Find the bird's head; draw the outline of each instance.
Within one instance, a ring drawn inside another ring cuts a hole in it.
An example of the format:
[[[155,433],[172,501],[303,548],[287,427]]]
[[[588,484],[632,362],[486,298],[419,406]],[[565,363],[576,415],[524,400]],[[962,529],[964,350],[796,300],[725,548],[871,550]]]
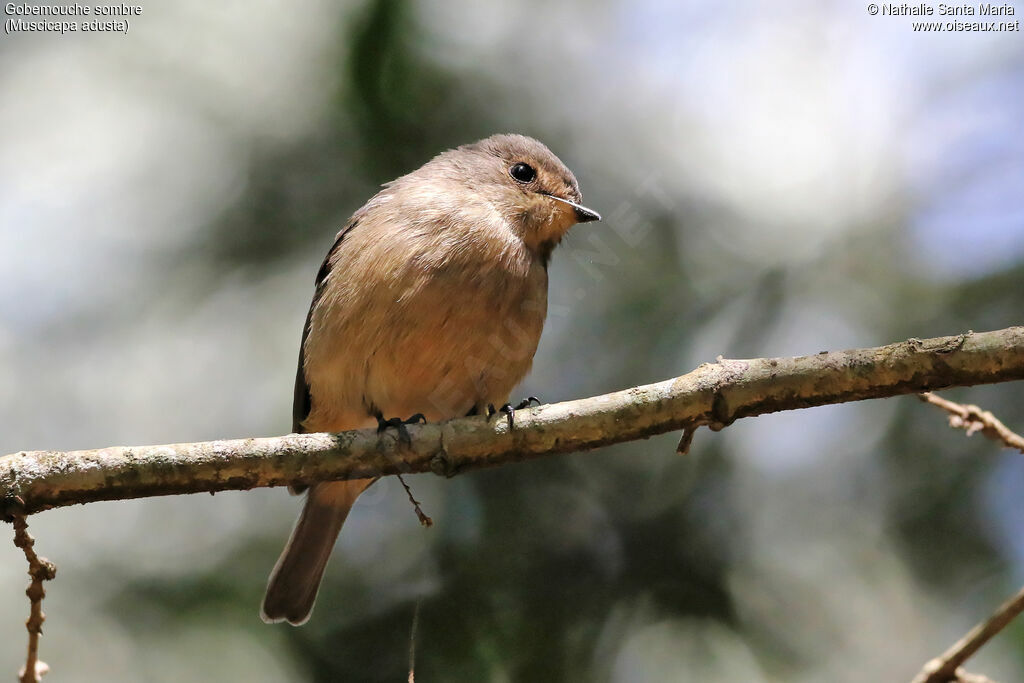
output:
[[[600,214],[581,205],[582,196],[575,176],[544,144],[530,137],[512,134],[500,134],[451,150],[448,159],[463,176],[518,233],[523,242],[546,261],[552,250],[574,224],[600,220]]]

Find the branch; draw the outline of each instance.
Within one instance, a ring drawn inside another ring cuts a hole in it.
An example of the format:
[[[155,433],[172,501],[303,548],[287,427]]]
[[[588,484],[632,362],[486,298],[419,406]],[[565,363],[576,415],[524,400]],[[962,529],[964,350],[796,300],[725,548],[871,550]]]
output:
[[[185,493],[207,492],[430,471],[447,476],[469,470],[599,447],[704,425],[717,431],[737,419],[785,410],[914,393],[935,389],[1024,379],[1024,327],[922,340],[914,339],[887,346],[788,358],[719,361],[703,365],[685,376],[609,394],[519,411],[514,431],[504,421],[475,417],[408,427],[409,444],[389,433],[379,437],[375,429],[142,447],[120,447],[68,452],[45,451],[21,452],[0,458],[0,501],[20,497],[27,513],[79,503]]]
[[[996,683],[993,680],[983,675],[970,673],[961,668],[956,670],[954,678],[950,679],[950,683]]]
[[[45,596],[44,581],[55,578],[56,566],[45,558],[39,558],[34,549],[34,539],[28,532],[27,518],[23,511],[16,510],[17,503],[11,506],[10,515],[13,522],[15,534],[14,542],[16,546],[22,549],[29,564],[29,574],[31,581],[26,593],[30,600],[30,615],[25,624],[29,635],[26,662],[19,674],[19,683],[39,683],[42,676],[49,672],[49,667],[38,659],[38,648],[39,638],[42,634],[42,623],[46,619],[41,607],[42,600]]]
[[[985,621],[977,625],[962,638],[939,657],[928,662],[912,683],[947,683],[953,681],[967,682],[987,679],[963,672],[960,666],[990,639],[1004,628],[1024,610],[1024,587],[1016,595],[1002,605]]]
[[[976,626],[942,655],[928,662],[911,683],[992,683],[986,677],[967,673],[960,666],[990,639],[1004,628],[1024,610],[1024,587],[1016,595],[1005,603],[986,621]],[[980,431],[991,439],[1004,445],[1024,452],[1024,438],[1012,431],[990,412],[975,405],[966,405],[950,401],[930,393],[924,393],[918,396],[923,401],[933,404],[948,413],[950,426],[966,430],[968,436]]]
[[[949,413],[949,423],[951,427],[964,429],[969,437],[979,431],[992,440],[1002,443],[1006,447],[1018,450],[1024,453],[1024,438],[1011,430],[990,412],[982,409],[975,405],[969,405],[953,402],[931,393],[923,393],[918,396],[921,400],[932,404]]]

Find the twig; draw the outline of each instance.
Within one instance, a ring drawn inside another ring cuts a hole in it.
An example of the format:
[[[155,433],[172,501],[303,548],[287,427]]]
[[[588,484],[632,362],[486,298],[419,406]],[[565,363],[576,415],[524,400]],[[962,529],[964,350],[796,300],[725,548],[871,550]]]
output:
[[[978,677],[969,678],[973,675],[960,670],[961,665],[990,639],[1004,628],[1024,610],[1024,587],[1016,595],[1002,605],[985,621],[977,625],[961,639],[940,656],[928,662],[912,683],[947,683],[951,681],[979,681]]]
[[[993,680],[983,675],[970,673],[961,668],[960,668],[955,671],[956,676],[953,680],[957,683],[995,683]]]
[[[42,634],[42,624],[45,618],[41,605],[45,596],[44,581],[54,579],[56,572],[56,566],[46,559],[38,556],[34,550],[34,539],[28,532],[27,518],[20,505],[10,505],[7,512],[12,518],[15,533],[14,544],[22,549],[29,564],[30,584],[26,591],[31,603],[30,615],[26,623],[28,634],[28,642],[26,663],[19,673],[20,683],[39,683],[42,676],[49,671],[49,667],[38,658],[39,638]]]
[[[411,443],[379,438],[375,428],[331,434],[295,434],[279,437],[63,452],[47,451],[23,452],[0,458],[0,498],[22,497],[26,513],[72,504],[160,495],[219,491],[432,471],[452,474],[636,440],[698,424],[720,429],[741,418],[787,410],[915,393],[953,386],[985,384],[1024,379],[1024,326],[995,331],[923,340],[915,339],[882,347],[830,352],[801,357],[734,360],[705,364],[685,376],[600,396],[538,407],[518,413],[515,431],[504,423],[479,416],[408,427]]]
[[[417,598],[414,609],[410,634],[409,659],[409,671],[407,679],[408,683],[415,683],[415,668],[416,644],[419,616],[423,596],[422,595]]]
[[[951,427],[966,430],[968,437],[977,432],[982,432],[987,437],[1003,444],[1007,447],[1018,450],[1024,453],[1024,438],[1008,428],[990,412],[982,409],[976,405],[962,404],[947,400],[930,392],[919,394],[921,400],[936,406],[945,411],[949,414],[949,423]]]
[[[684,455],[688,454],[694,438],[697,428],[696,426],[686,426],[676,448],[677,454]]]
[[[410,488],[406,483],[402,475],[398,473],[397,477],[404,488],[418,518],[422,526],[427,527],[431,527],[433,523],[432,519],[424,513],[420,507],[421,503],[414,498]]]
[[[978,625],[942,655],[928,662],[912,683],[946,683],[950,681],[961,683],[993,683],[984,676],[967,672],[960,666],[993,636],[1000,631],[1024,610],[1024,587],[1013,598],[1005,603],[986,621]],[[1024,454],[1024,438],[1009,429],[992,413],[977,406],[950,401],[930,392],[919,394],[921,400],[936,406],[949,414],[950,427],[966,430],[968,437],[978,432],[1007,447],[1019,450]]]

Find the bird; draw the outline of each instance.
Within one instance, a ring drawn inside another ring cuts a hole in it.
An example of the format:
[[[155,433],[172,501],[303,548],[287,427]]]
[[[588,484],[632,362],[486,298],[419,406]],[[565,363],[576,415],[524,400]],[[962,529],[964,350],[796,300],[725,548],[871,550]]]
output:
[[[438,421],[475,414],[493,415],[495,405],[502,405],[511,425],[514,409],[506,400],[531,367],[547,312],[548,268],[553,251],[573,225],[601,220],[598,213],[584,206],[576,177],[541,141],[520,134],[499,134],[442,152],[416,170],[383,185],[342,227],[316,275],[313,299],[303,328],[293,399],[293,433],[333,432],[377,426],[379,430],[418,421]],[[307,488],[303,510],[269,579],[260,614],[264,621],[301,625],[309,619],[334,543],[355,501],[376,479],[366,478],[317,483]]]

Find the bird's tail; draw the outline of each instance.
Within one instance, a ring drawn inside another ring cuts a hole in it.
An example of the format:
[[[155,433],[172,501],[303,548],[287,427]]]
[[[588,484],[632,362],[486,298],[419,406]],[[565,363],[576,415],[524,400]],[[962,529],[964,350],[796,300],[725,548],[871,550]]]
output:
[[[303,510],[281,555],[270,576],[261,611],[261,618],[268,623],[287,621],[293,625],[301,625],[307,621],[311,613],[323,574],[337,537],[350,510],[359,495],[375,480],[371,478],[318,484],[310,487]]]

